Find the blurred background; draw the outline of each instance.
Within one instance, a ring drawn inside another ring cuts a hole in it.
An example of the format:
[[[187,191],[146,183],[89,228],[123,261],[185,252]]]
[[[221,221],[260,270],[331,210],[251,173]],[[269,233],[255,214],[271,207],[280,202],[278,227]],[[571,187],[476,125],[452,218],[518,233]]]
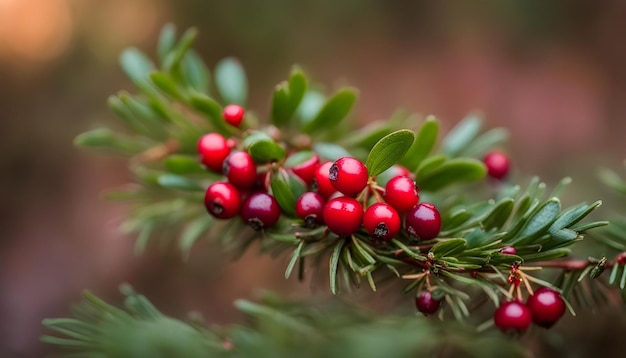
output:
[[[330,90],[344,83],[360,88],[360,99],[353,116],[363,123],[389,117],[399,106],[411,112],[438,115],[447,129],[473,109],[483,111],[489,126],[506,126],[513,135],[508,147],[518,172],[537,174],[551,184],[566,175],[574,177],[574,188],[568,192],[572,201],[602,198],[610,203],[616,200],[595,181],[595,170],[604,164],[622,171],[626,150],[626,47],[622,42],[626,29],[626,2],[622,1],[450,1],[319,0],[315,1],[268,0],[264,1],[84,0],[0,0],[0,311],[0,357],[28,357],[45,355],[48,348],[39,343],[41,318],[67,315],[85,287],[119,304],[118,284],[128,281],[166,313],[179,317],[191,310],[200,310],[211,323],[231,323],[237,319],[232,299],[253,297],[259,288],[274,289],[296,297],[327,289],[281,279],[286,258],[274,260],[251,250],[242,261],[231,262],[208,243],[199,244],[186,264],[177,253],[155,249],[140,258],[132,254],[133,239],[116,231],[127,207],[101,200],[100,193],[130,180],[123,160],[79,151],[72,146],[72,139],[83,130],[116,121],[105,105],[107,96],[123,89],[135,91],[118,66],[117,56],[126,46],[136,46],[153,55],[162,24],[173,21],[181,31],[195,25],[200,35],[194,47],[211,67],[223,56],[239,56],[247,71],[251,88],[250,107],[267,114],[272,87],[286,77],[295,62]],[[575,345],[580,357],[621,344],[615,338],[626,326],[624,316],[601,312],[558,325],[553,336]]]

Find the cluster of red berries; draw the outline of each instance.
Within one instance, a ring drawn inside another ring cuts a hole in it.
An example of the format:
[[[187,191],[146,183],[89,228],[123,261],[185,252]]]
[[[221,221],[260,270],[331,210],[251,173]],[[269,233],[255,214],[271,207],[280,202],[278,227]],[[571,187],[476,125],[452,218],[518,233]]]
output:
[[[546,287],[541,287],[528,297],[526,303],[515,300],[502,303],[496,310],[494,314],[494,323],[500,330],[506,333],[514,333],[519,334],[525,332],[533,322],[537,325],[544,328],[550,328],[562,317],[565,312],[566,308],[565,302],[558,292]]]

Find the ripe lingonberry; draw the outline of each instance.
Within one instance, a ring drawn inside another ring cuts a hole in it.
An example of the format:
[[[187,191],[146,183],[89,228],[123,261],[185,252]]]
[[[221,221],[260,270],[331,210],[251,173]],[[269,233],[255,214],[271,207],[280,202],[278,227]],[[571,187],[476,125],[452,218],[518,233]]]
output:
[[[357,159],[352,157],[342,157],[335,161],[330,168],[329,173],[330,182],[336,190],[348,196],[355,196],[363,190],[367,184],[368,178],[368,174],[367,169],[364,164]]]
[[[235,151],[228,156],[224,161],[223,166],[223,172],[224,174],[232,184],[240,188],[251,188],[255,183],[257,179],[256,165],[251,156],[247,152],[241,151]]]
[[[435,238],[439,234],[441,227],[441,217],[436,207],[430,203],[422,203],[415,206],[406,214],[405,221],[405,228],[410,235],[420,240],[429,240]]]
[[[508,173],[510,165],[508,156],[506,154],[496,151],[492,151],[484,156],[483,161],[487,168],[487,174],[491,177],[500,180],[502,180]]]
[[[437,311],[441,304],[441,300],[435,299],[430,291],[421,291],[416,297],[415,301],[418,311],[425,315],[432,315]]]
[[[325,199],[320,194],[313,192],[306,192],[300,196],[296,204],[296,215],[305,221],[305,225],[309,228],[313,228],[319,224],[323,223],[323,214],[325,203]]]
[[[510,255],[516,255],[516,251],[515,247],[511,246],[507,246],[503,248],[499,251],[503,254]]]
[[[503,332],[508,333],[510,332],[520,334],[526,331],[529,327],[532,321],[532,315],[530,310],[527,306],[520,302],[514,301],[509,301],[501,304],[496,310],[494,314],[494,324]]]
[[[393,178],[400,176],[406,176],[414,180],[416,176],[412,173],[405,167],[396,164],[376,176],[376,180],[377,184],[383,187]]]
[[[241,217],[245,223],[249,225],[256,231],[261,231],[262,229],[270,227],[276,224],[280,216],[280,209],[279,205],[274,197],[265,193],[254,193],[248,197],[242,206],[241,211]]]
[[[228,123],[238,128],[244,118],[245,110],[241,106],[233,104],[224,107],[222,115],[224,120]]]
[[[397,176],[388,181],[385,187],[384,200],[399,212],[406,212],[415,206],[419,201],[419,189],[413,180],[406,176]]]
[[[388,204],[384,203],[376,203],[367,208],[364,214],[363,225],[370,235],[376,239],[388,241],[392,239],[399,232],[401,225],[401,220],[399,215],[395,209]]]
[[[223,182],[216,182],[207,188],[205,195],[204,202],[206,208],[209,213],[214,216],[221,219],[228,219],[236,216],[239,212],[241,205],[241,197],[239,192],[236,187],[229,183]]]
[[[545,328],[549,328],[559,320],[565,312],[566,306],[564,301],[558,292],[546,287],[541,287],[535,291],[533,295],[529,296],[526,304],[531,311],[533,322],[538,325]]]
[[[217,133],[208,133],[200,138],[198,142],[197,148],[202,164],[203,164],[210,169],[218,172],[222,170],[222,166],[225,159],[231,152],[231,147],[226,139],[221,135]]]
[[[327,161],[327,162],[320,164],[317,168],[315,172],[315,184],[318,193],[320,193],[323,197],[328,198],[336,192],[336,190],[333,186],[330,181],[329,174],[330,169],[334,162]]]
[[[363,207],[358,201],[350,197],[338,197],[328,201],[324,207],[323,214],[324,220],[330,231],[340,236],[347,236],[354,233],[360,229],[363,219]]]
[[[617,264],[624,265],[626,265],[626,252],[623,252],[618,255],[617,254],[616,260],[615,258]]]
[[[317,154],[313,154],[310,158],[290,168],[292,172],[304,181],[308,185],[312,184],[316,174],[316,170],[319,165],[319,158]]]

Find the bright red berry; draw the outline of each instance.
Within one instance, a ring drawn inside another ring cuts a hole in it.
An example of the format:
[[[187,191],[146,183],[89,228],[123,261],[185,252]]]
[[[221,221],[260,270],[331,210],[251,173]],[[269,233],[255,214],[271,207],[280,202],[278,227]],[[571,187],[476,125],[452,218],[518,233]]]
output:
[[[516,255],[516,251],[515,247],[511,246],[507,246],[503,248],[499,251],[503,254],[510,255]]]
[[[223,166],[223,173],[228,178],[229,182],[239,188],[251,188],[257,180],[256,164],[248,153],[243,151],[235,151],[228,156],[224,161]]]
[[[526,331],[529,327],[532,321],[532,315],[530,310],[527,306],[520,302],[514,301],[509,301],[501,304],[496,310],[494,314],[494,324],[503,332],[508,333],[508,332],[520,334]]]
[[[355,196],[363,190],[367,184],[368,178],[368,174],[367,169],[364,164],[357,159],[352,157],[342,157],[335,161],[330,168],[329,173],[330,182],[336,190],[348,196]]]
[[[367,208],[364,214],[363,221],[363,225],[370,234],[373,237],[380,240],[391,240],[399,232],[401,225],[401,220],[397,211],[387,203],[376,203]]]
[[[278,203],[274,197],[265,193],[254,193],[248,197],[242,206],[241,211],[241,216],[244,222],[257,231],[260,231],[265,228],[268,228],[276,224],[280,217],[280,208]]]
[[[407,176],[398,176],[393,178],[387,183],[385,187],[384,200],[399,212],[406,212],[415,206],[419,201],[419,189],[415,182]]]
[[[304,181],[307,185],[311,185],[316,175],[316,170],[319,165],[319,158],[317,154],[313,154],[310,158],[290,168],[292,172]]]
[[[415,303],[418,311],[425,315],[431,315],[435,313],[439,308],[442,300],[435,299],[430,291],[421,291],[416,297]]]
[[[317,167],[315,174],[315,184],[318,193],[320,193],[323,197],[327,198],[334,194],[337,191],[331,183],[330,181],[329,174],[330,169],[333,164],[333,162],[328,161],[321,164]]]
[[[325,200],[319,193],[313,192],[306,192],[300,196],[296,204],[296,215],[305,221],[305,225],[309,228],[312,228],[324,222],[323,213],[324,212]]]
[[[323,214],[325,223],[332,232],[340,236],[347,236],[352,234],[359,230],[363,220],[363,207],[358,201],[350,197],[340,197],[329,200],[324,207]]]
[[[487,174],[491,177],[500,180],[504,179],[508,173],[510,165],[508,156],[500,152],[494,151],[485,155],[483,161],[487,168]]]
[[[222,166],[225,159],[230,153],[232,148],[224,137],[217,133],[208,133],[200,138],[198,142],[197,149],[202,163],[211,170],[219,172],[222,170]]]
[[[217,218],[224,219],[232,218],[238,214],[241,206],[241,196],[236,187],[229,183],[223,182],[216,182],[207,188],[205,195],[204,202],[206,208],[209,213]]]
[[[224,120],[228,123],[238,128],[244,118],[245,110],[241,106],[233,104],[224,107],[222,115]]]
[[[617,261],[615,262],[621,265],[626,265],[626,252],[623,252],[618,255],[617,256],[615,260]]]
[[[406,214],[405,221],[405,228],[410,235],[421,240],[429,240],[435,238],[439,234],[441,227],[441,217],[436,207],[430,203],[422,203],[415,206]]]
[[[529,296],[526,304],[531,311],[533,323],[545,328],[550,328],[564,315],[566,308],[565,302],[558,292],[546,287],[541,287],[535,291],[533,295]]]

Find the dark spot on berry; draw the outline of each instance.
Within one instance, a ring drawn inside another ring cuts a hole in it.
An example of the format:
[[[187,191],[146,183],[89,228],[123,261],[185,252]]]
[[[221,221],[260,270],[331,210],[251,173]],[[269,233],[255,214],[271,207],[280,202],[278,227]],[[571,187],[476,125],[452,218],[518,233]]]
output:
[[[264,223],[258,218],[252,218],[248,220],[248,225],[252,227],[255,231],[261,231],[264,227]]]
[[[386,224],[382,223],[381,223],[377,225],[374,230],[374,236],[379,239],[380,239],[386,236],[389,232],[389,230]]]
[[[224,207],[220,204],[213,202],[215,203],[211,203],[211,212],[216,215],[219,215],[223,213],[224,209]]]
[[[304,218],[305,226],[310,229],[317,227],[318,223],[317,216],[312,214],[310,215],[309,215]]]
[[[329,169],[329,179],[333,181],[337,180],[338,178],[338,171],[339,173],[338,165],[335,163],[333,163],[331,167]]]

